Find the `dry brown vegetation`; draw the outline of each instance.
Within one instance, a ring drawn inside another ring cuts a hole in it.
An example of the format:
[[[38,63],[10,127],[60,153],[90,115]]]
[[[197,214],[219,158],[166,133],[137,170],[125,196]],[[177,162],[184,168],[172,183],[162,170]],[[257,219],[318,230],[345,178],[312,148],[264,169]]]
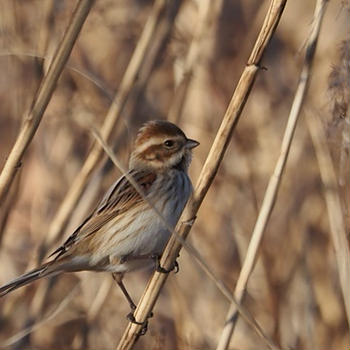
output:
[[[92,124],[100,130],[116,93],[113,106],[117,121],[109,140],[119,160],[126,166],[135,131],[145,120],[167,118],[177,122],[189,137],[199,140],[202,145],[196,150],[191,169],[191,178],[196,182],[235,87],[245,65],[266,13],[268,1],[249,0],[243,1],[218,0],[205,7],[206,0],[175,2],[166,14],[160,13],[149,26],[151,40],[141,53],[141,65],[130,86],[125,81],[125,72],[152,10],[153,2],[142,0],[122,1],[98,0],[89,14],[36,134],[25,153],[21,166],[6,198],[0,205],[0,285],[38,263],[72,232],[108,187],[120,174],[105,155],[98,156],[99,162],[83,180],[85,190],[61,229],[57,229],[57,216],[68,192],[90,153],[95,141],[88,127]],[[302,111],[275,206],[262,241],[256,266],[250,279],[244,305],[274,343],[281,348],[304,349],[344,349],[349,346],[349,325],[341,287],[339,261],[346,261],[334,245],[334,229],[348,233],[350,228],[349,208],[350,42],[348,26],[349,4],[342,0],[329,1],[318,43],[309,92]],[[189,239],[218,277],[233,291],[240,272],[269,179],[274,169],[305,53],[305,44],[312,25],[314,1],[288,1],[281,20],[263,59],[264,68],[259,74],[217,175],[199,211]],[[39,281],[0,300],[0,348],[71,349],[115,348],[127,324],[128,305],[109,275],[84,272],[64,275],[53,281]],[[31,106],[35,93],[68,24],[76,3],[68,0],[35,0],[27,1],[1,0],[0,6],[0,163],[2,168]],[[147,334],[138,340],[135,349],[216,349],[230,304],[187,252],[182,251],[179,260],[180,272],[169,277],[155,308]],[[229,349],[261,349],[267,347],[246,322],[239,318]],[[125,283],[136,300],[141,296],[151,273],[136,272],[126,277]],[[335,183],[323,172],[334,169]],[[325,166],[321,156],[326,152],[331,156]],[[334,196],[340,203],[334,206]]]

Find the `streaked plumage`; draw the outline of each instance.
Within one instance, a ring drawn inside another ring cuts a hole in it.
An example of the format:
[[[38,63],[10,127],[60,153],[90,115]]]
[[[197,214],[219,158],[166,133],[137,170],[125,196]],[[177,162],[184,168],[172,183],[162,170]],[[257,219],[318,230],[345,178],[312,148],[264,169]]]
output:
[[[39,268],[21,276],[0,288],[0,296],[42,277],[55,275],[64,272],[69,272],[85,270],[104,271],[112,272],[119,285],[123,288],[121,281],[124,273],[153,264],[151,256],[161,254],[170,234],[162,221],[148,204],[129,182],[126,177],[122,177],[112,185],[94,211],[83,222],[61,247],[52,254],[53,259]],[[151,121],[144,125],[138,133],[130,160],[128,173],[142,189],[144,195],[160,212],[170,227],[174,227],[192,191],[192,185],[187,173],[191,158],[191,150],[199,144],[195,141],[188,139],[182,131],[174,124],[163,121]]]

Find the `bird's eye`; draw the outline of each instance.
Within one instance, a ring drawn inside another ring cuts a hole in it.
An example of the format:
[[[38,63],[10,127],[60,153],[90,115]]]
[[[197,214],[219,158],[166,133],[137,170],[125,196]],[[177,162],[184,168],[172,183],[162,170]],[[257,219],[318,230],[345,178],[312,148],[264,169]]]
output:
[[[172,140],[166,140],[164,143],[164,145],[165,147],[170,148],[174,146],[174,141]]]

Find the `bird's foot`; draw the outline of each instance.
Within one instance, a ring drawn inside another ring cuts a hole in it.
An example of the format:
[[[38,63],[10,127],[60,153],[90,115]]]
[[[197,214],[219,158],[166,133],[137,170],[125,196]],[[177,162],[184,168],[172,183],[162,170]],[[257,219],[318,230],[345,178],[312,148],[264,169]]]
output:
[[[175,270],[175,273],[178,273],[179,271],[179,265],[176,259],[173,265],[170,269],[166,269],[160,265],[160,256],[158,255],[154,255],[153,254],[152,259],[154,259],[156,266],[156,271],[162,273],[169,273],[174,270]]]
[[[127,316],[127,318],[130,322],[135,324],[138,325],[142,326],[140,332],[137,334],[140,336],[145,335],[148,329],[148,319],[152,317],[153,317],[153,312],[150,313],[145,321],[141,322],[136,321],[133,311],[131,311]]]

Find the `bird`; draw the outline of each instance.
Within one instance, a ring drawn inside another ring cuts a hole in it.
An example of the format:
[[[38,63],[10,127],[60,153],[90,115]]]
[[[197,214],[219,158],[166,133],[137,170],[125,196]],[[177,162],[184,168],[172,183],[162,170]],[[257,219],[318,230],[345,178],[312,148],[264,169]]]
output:
[[[0,287],[0,297],[43,277],[51,277],[67,272],[76,272],[84,270],[102,272],[110,272],[126,298],[132,310],[128,317],[132,321],[137,323],[133,316],[136,306],[123,284],[123,278],[126,273],[143,268],[155,266],[159,272],[170,272],[159,265],[159,259],[171,234],[170,228],[174,228],[193,190],[192,184],[188,174],[188,170],[192,157],[192,150],[199,145],[198,141],[187,138],[183,131],[173,123],[162,120],[153,120],[144,124],[137,133],[129,162],[129,170],[115,182],[111,186],[93,211],[77,228],[62,245],[49,256],[50,260],[37,268],[20,276],[6,284]],[[141,188],[142,194],[137,190]]]

